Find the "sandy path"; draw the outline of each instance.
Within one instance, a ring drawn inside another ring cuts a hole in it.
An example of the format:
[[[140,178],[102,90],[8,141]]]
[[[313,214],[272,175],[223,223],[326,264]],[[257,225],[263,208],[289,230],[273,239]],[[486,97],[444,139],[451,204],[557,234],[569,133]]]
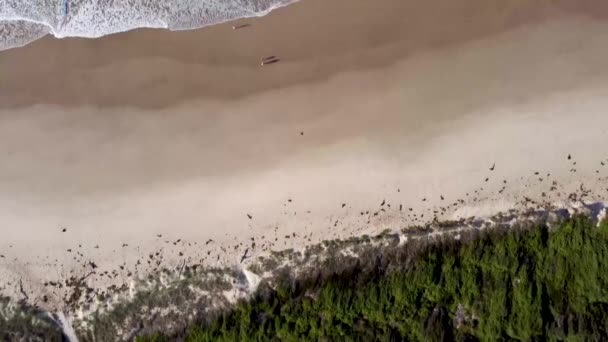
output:
[[[220,39],[236,34],[223,25],[200,31],[174,34],[176,48],[160,49],[153,39],[168,39],[173,34],[157,31],[135,32],[95,41],[73,40],[40,42],[25,48],[0,54],[0,65],[8,74],[1,79],[0,142],[0,208],[2,215],[1,265],[7,293],[16,289],[16,280],[24,276],[28,290],[40,290],[40,280],[62,278],[92,259],[105,270],[127,263],[118,280],[127,281],[126,272],[154,267],[134,264],[149,253],[164,247],[165,265],[174,265],[183,258],[208,264],[236,262],[253,237],[260,253],[263,245],[276,249],[302,246],[308,242],[424,222],[434,216],[433,210],[462,198],[459,212],[494,211],[513,206],[525,196],[539,198],[546,191],[551,201],[565,200],[566,193],[583,183],[594,190],[593,199],[604,199],[608,193],[605,144],[608,140],[608,47],[608,22],[550,8],[509,16],[510,30],[470,15],[471,28],[460,32],[449,28],[464,19],[465,7],[449,12],[451,21],[414,39],[400,31],[409,24],[384,19],[359,0],[350,8],[361,22],[375,27],[364,38],[359,25],[348,31],[334,19],[344,3],[336,1],[306,40],[293,40],[282,34],[268,34],[268,30],[289,30],[290,22],[306,22],[305,14],[316,13],[321,3],[311,0],[254,22],[249,39],[268,38],[272,42],[235,49],[241,38]],[[261,51],[270,46],[290,57],[269,68],[256,66]],[[208,51],[216,46],[223,55],[178,49],[199,40]],[[52,57],[48,64],[37,63],[35,54],[45,51]],[[142,50],[119,44],[130,36]],[[548,191],[553,180],[559,182],[560,194]],[[68,55],[68,70],[58,69]],[[440,217],[453,217],[454,207]],[[395,13],[388,4],[382,13]],[[290,30],[309,32],[300,25]],[[488,7],[487,13],[506,11]],[[308,42],[319,49],[302,48]],[[333,46],[338,36],[343,45]],[[105,51],[111,45],[119,51]]]

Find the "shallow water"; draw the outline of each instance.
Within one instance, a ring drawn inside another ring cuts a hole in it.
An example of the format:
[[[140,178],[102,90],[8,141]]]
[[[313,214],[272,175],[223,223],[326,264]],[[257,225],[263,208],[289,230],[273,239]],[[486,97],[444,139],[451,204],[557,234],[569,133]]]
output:
[[[274,9],[297,1],[295,0],[202,0],[155,1],[141,0],[36,0],[7,0],[0,3],[0,50],[22,46],[50,34],[59,38],[68,37],[81,37],[94,38],[138,28],[166,28],[172,30],[194,29],[240,18],[262,16]]]

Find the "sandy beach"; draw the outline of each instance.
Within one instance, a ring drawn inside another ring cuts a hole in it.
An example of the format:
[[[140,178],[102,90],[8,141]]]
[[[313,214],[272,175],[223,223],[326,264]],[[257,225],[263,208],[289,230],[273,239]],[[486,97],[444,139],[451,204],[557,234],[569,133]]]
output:
[[[487,214],[530,205],[529,200],[557,205],[568,202],[568,193],[588,188],[587,199],[601,201],[608,197],[608,114],[608,6],[597,1],[460,1],[456,4],[438,1],[306,0],[260,18],[241,20],[192,31],[138,30],[93,40],[45,38],[22,48],[0,52],[0,205],[2,238],[0,242],[0,291],[11,296],[50,297],[48,306],[61,307],[62,291],[45,287],[44,282],[90,272],[92,260],[98,269],[89,279],[91,287],[124,282],[158,268],[201,262],[205,265],[238,265],[246,248],[251,258],[274,249],[298,248],[327,239],[378,232],[441,219]],[[281,62],[260,67],[260,57],[276,55]],[[163,251],[162,264],[146,262],[148,254]],[[103,271],[117,270],[116,277],[104,276]],[[235,31],[232,26],[243,23],[252,25]]]

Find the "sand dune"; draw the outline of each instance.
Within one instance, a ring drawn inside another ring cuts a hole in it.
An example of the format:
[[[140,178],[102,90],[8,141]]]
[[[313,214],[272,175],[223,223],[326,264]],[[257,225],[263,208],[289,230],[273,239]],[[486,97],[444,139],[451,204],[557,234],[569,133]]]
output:
[[[209,264],[237,264],[245,246],[252,237],[272,244],[272,249],[299,247],[311,242],[427,222],[433,218],[495,211],[517,206],[524,196],[551,202],[567,201],[567,193],[583,185],[594,190],[590,197],[600,201],[608,195],[608,169],[599,163],[608,157],[602,148],[608,140],[608,46],[608,22],[602,19],[602,9],[591,1],[574,8],[567,1],[463,2],[449,5],[440,1],[420,3],[386,0],[380,2],[307,0],[252,21],[253,26],[235,31],[227,24],[192,32],[136,31],[96,40],[43,40],[23,48],[0,53],[0,156],[0,208],[2,215],[1,267],[6,280],[4,292],[16,292],[16,279],[26,278],[28,289],[43,293],[42,280],[61,278],[84,269],[87,260],[95,260],[102,270],[127,262],[117,281],[128,281],[126,273],[136,268],[143,274],[152,267],[135,267],[136,259],[165,247],[168,266],[182,259]],[[275,53],[282,62],[260,68],[260,57]],[[438,209],[460,199],[465,202],[444,212]],[[548,190],[554,180],[559,184],[559,191]],[[382,200],[392,206],[380,208]],[[104,283],[101,276],[90,281]]]

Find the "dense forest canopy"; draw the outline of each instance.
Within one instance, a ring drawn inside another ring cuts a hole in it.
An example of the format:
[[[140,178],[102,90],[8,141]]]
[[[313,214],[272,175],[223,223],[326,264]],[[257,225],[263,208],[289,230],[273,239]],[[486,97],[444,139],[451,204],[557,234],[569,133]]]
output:
[[[608,340],[608,222],[596,226],[588,218],[580,216],[569,220],[552,229],[543,224],[531,229],[513,229],[480,233],[466,241],[452,240],[429,244],[404,266],[396,265],[398,258],[379,255],[374,268],[363,263],[326,277],[299,281],[285,280],[273,289],[263,287],[251,301],[239,303],[235,309],[185,332],[187,341],[292,341],[379,340],[383,341],[494,340],[560,340],[574,338],[589,340]],[[139,339],[161,341],[167,338],[157,335]]]

